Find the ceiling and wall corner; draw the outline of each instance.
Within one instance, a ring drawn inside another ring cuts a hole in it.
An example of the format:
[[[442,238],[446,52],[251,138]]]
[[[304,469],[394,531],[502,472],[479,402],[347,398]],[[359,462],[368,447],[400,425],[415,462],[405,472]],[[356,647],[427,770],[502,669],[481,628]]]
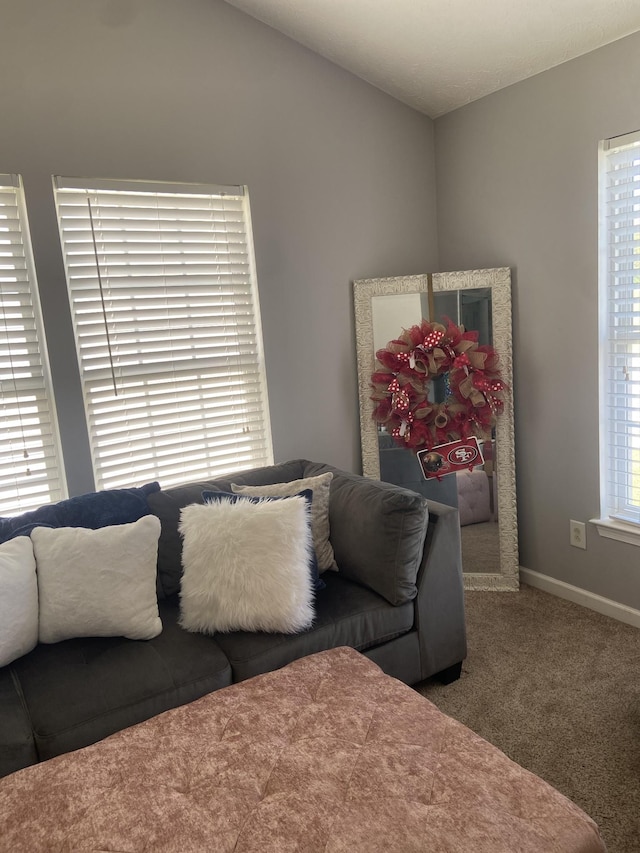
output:
[[[603,46],[640,29],[640,0],[481,0],[304,0],[225,0],[230,4],[253,16],[433,119],[486,95]]]

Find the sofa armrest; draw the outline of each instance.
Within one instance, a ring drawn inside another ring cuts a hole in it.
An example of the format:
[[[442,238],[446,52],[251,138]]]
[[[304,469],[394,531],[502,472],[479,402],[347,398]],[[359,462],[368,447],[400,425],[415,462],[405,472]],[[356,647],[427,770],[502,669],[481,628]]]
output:
[[[423,555],[417,578],[417,595],[414,602],[415,612],[415,622],[419,637],[422,679],[429,677],[465,660],[467,652],[459,515],[457,509],[429,500],[429,523]]]
[[[39,761],[35,743],[32,725],[20,684],[12,663],[0,668],[0,713],[1,717],[0,778]]]
[[[466,631],[459,514],[457,508],[433,501],[401,487],[341,471],[324,464],[305,462],[305,477],[331,470],[335,473],[331,488],[330,509],[331,539],[338,564],[345,575],[383,594],[378,585],[372,585],[374,567],[381,571],[386,562],[388,572],[388,553],[377,552],[370,545],[379,542],[380,515],[352,511],[353,501],[363,499],[369,488],[379,496],[394,496],[415,512],[423,513],[424,528],[414,529],[418,543],[417,569],[412,576],[405,574],[401,588],[404,601],[413,597],[415,618],[414,627],[418,637],[420,661],[420,679],[428,678],[463,661],[467,654]],[[367,554],[372,555],[368,561],[359,565],[359,577],[353,570],[354,555],[363,554],[363,543],[367,543]],[[387,573],[387,579],[394,578],[394,588],[398,590],[397,577]]]

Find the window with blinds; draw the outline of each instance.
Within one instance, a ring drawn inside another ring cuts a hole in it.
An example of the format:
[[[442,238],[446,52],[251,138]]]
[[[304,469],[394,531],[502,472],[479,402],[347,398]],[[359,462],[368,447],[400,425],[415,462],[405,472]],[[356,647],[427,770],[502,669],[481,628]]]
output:
[[[10,516],[62,498],[66,495],[53,399],[31,252],[24,197],[19,176],[0,174],[0,516]]]
[[[54,184],[71,307],[97,488],[120,487],[157,479],[163,486],[212,477],[273,462],[248,197],[244,188],[114,181],[90,181],[56,178]]]
[[[640,132],[604,141],[600,151],[601,293],[601,460],[602,516],[620,522],[640,525]]]

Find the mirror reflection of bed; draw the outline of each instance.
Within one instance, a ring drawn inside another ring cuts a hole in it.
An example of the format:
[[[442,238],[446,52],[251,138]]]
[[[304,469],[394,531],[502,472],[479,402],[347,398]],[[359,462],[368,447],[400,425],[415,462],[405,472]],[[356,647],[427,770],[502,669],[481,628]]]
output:
[[[462,563],[467,589],[518,589],[518,572],[513,445],[512,402],[510,398],[489,439],[479,441],[486,461],[477,468],[426,480],[415,454],[398,445],[382,426],[375,424],[371,418],[370,379],[375,363],[374,353],[424,318],[442,322],[447,318],[471,331],[478,331],[478,343],[495,346],[499,352],[507,383],[511,385],[511,314],[509,269],[434,274],[431,309],[426,275],[383,279],[366,279],[355,283],[356,335],[358,346],[363,470],[365,474],[417,491],[428,499],[459,508],[462,548]],[[437,402],[444,401],[446,390],[435,381],[431,398]]]

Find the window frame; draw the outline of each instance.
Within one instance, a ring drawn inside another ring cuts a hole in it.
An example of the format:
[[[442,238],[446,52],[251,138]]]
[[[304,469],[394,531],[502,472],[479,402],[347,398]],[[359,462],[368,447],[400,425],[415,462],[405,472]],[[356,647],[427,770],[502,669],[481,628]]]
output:
[[[617,510],[610,493],[609,482],[614,478],[610,473],[613,463],[612,425],[615,421],[611,414],[614,404],[609,405],[608,398],[612,392],[611,363],[613,345],[626,339],[613,334],[610,319],[611,291],[616,285],[616,271],[612,269],[616,255],[611,252],[614,234],[609,215],[609,195],[608,190],[609,158],[619,151],[638,148],[637,172],[634,167],[632,181],[638,180],[638,213],[632,218],[638,222],[638,230],[640,234],[640,176],[640,154],[640,130],[601,141],[598,154],[599,199],[598,208],[599,287],[598,292],[599,323],[600,435],[600,517],[592,520],[601,536],[634,545],[640,545],[640,521],[623,517],[623,512]],[[640,292],[640,265],[636,275],[634,265],[632,273]],[[640,293],[637,310],[634,305],[633,314],[640,320]],[[640,398],[640,390],[632,396]],[[640,239],[637,250],[640,256]]]
[[[155,197],[158,204],[165,202],[170,207],[172,202],[179,208],[182,199],[189,198],[196,199],[195,204],[203,197],[221,199],[222,206],[231,200],[236,199],[235,215],[239,215],[242,221],[242,251],[242,272],[237,274],[243,279],[243,284],[237,285],[235,271],[219,281],[232,281],[228,288],[230,294],[224,298],[231,301],[231,312],[207,326],[212,332],[216,329],[224,344],[218,350],[226,353],[222,360],[231,361],[231,349],[224,350],[227,333],[226,319],[232,319],[228,326],[241,326],[245,320],[252,329],[246,333],[251,342],[245,345],[252,351],[248,357],[238,342],[235,359],[250,359],[250,367],[245,368],[245,361],[235,370],[238,377],[238,388],[248,389],[251,381],[252,404],[250,416],[244,416],[247,422],[243,431],[244,439],[235,436],[225,439],[229,451],[226,464],[219,465],[215,464],[216,454],[221,458],[225,452],[224,448],[210,449],[216,440],[210,441],[209,436],[214,434],[210,424],[203,415],[194,414],[194,425],[200,416],[200,433],[207,437],[203,440],[207,447],[205,460],[199,469],[190,469],[185,463],[185,470],[178,474],[169,464],[169,458],[178,459],[177,445],[166,441],[160,453],[158,447],[159,418],[152,422],[150,416],[147,442],[149,451],[148,456],[154,459],[145,470],[140,455],[136,456],[137,451],[131,453],[133,480],[140,483],[158,479],[166,488],[180,483],[201,479],[209,479],[229,473],[273,463],[273,455],[265,365],[257,277],[256,273],[248,192],[246,187],[226,187],[198,184],[184,184],[130,180],[125,181],[113,179],[85,179],[54,177],[54,191],[67,283],[67,288],[76,344],[76,352],[78,359],[95,484],[97,488],[116,488],[124,486],[122,467],[127,445],[123,442],[123,454],[112,453],[112,447],[105,451],[106,444],[105,437],[111,428],[103,425],[110,416],[104,414],[109,404],[109,393],[96,395],[88,379],[86,352],[86,341],[81,341],[81,322],[79,318],[76,299],[79,285],[74,283],[70,245],[65,227],[63,207],[66,199],[75,198],[74,194],[92,195],[97,202],[98,216],[102,216],[106,209],[100,206],[107,203],[99,200],[109,197],[116,203],[116,231],[124,236],[129,228],[129,235],[122,238],[123,253],[132,257],[116,256],[119,264],[122,257],[125,265],[120,265],[120,270],[125,270],[125,274],[120,276],[119,281],[124,283],[126,279],[132,284],[123,288],[132,293],[137,292],[137,296],[123,297],[120,305],[131,306],[144,287],[146,258],[154,256],[154,252],[169,253],[161,227],[161,223],[157,223],[157,236],[154,241],[149,235],[155,224],[148,218],[142,230],[136,230],[135,242],[148,238],[149,242],[130,250],[126,245],[133,229],[124,213],[122,224],[117,218],[117,205],[127,199],[139,200],[143,208]],[[84,247],[76,248],[80,256],[94,250],[97,263],[96,283],[93,287],[93,302],[97,302],[96,287],[99,286],[109,359],[111,366],[114,394],[118,393],[118,383],[123,383],[121,400],[126,402],[126,382],[127,370],[135,372],[136,368],[130,364],[125,367],[117,351],[118,326],[114,307],[108,305],[110,290],[114,281],[116,291],[118,278],[113,261],[110,248],[104,246],[116,246],[120,237],[109,231],[109,224],[103,225],[94,220],[91,202],[88,206],[88,214],[93,245],[90,250],[85,235]],[[152,371],[151,359],[147,353],[148,372],[144,366],[144,338],[147,332],[143,332],[140,338],[139,363],[139,374],[142,379]],[[153,392],[149,387],[151,380],[140,382],[146,386],[139,394],[140,412],[152,405]],[[104,406],[102,425],[103,438],[99,440],[96,416],[97,399],[101,399]],[[188,235],[182,247],[182,234],[172,245],[171,252],[178,246],[177,257],[183,257],[180,253],[189,251]],[[218,398],[225,397],[227,387],[236,387],[231,379],[219,383]],[[141,267],[135,266],[136,276],[131,276],[132,260],[139,263],[134,255],[139,251],[146,257]],[[180,384],[177,368],[166,369],[166,376],[173,379],[173,388]],[[180,282],[189,282],[188,262],[183,268],[188,275],[173,276],[165,270],[166,279],[179,278]],[[172,334],[172,325],[169,321],[169,308],[166,308],[167,316],[162,334],[169,338]],[[173,364],[179,360],[175,353],[173,340],[165,345],[174,355],[165,359]],[[197,283],[198,295],[203,294],[207,286],[212,293],[217,285]],[[171,416],[166,415],[165,425],[173,423],[180,425],[183,419],[174,414],[171,422]],[[252,449],[241,453],[239,448],[244,442],[245,448],[253,441],[252,448],[260,445],[261,450],[259,454]],[[143,302],[140,298],[135,309],[140,311],[140,317],[145,318]],[[172,290],[165,280],[164,289],[169,303]],[[186,317],[188,306],[185,294],[181,308]],[[164,350],[153,357],[160,364],[165,355]],[[169,390],[158,395],[159,400],[171,396]],[[136,223],[138,214],[134,209],[130,223]],[[172,219],[178,229],[185,223]],[[223,267],[224,256],[220,250],[219,263]],[[242,288],[242,294],[236,298],[236,287]],[[212,242],[218,243],[218,235],[212,235]],[[150,288],[144,295],[149,294],[153,300],[154,296]],[[190,318],[184,323],[191,323],[190,328],[195,328]],[[143,443],[142,439],[135,445],[139,449]],[[214,336],[210,333],[207,339],[210,343]],[[124,416],[123,421],[128,418],[131,424],[132,416]],[[126,485],[135,485],[128,479]],[[152,267],[155,263],[150,259],[149,263]],[[132,355],[132,364],[137,356]],[[250,435],[253,426],[255,435]],[[221,272],[226,273],[226,269],[222,267]],[[214,252],[210,257],[218,257]],[[205,266],[209,261],[201,261]],[[196,281],[196,273],[191,280]],[[205,340],[204,351],[208,347]],[[139,423],[144,423],[144,415]],[[211,225],[213,231],[218,227]],[[99,245],[105,237],[103,246]],[[158,218],[162,219],[163,210]],[[237,209],[241,209],[241,213],[237,214]],[[209,298],[215,301],[215,295]],[[238,235],[231,235],[234,240]],[[233,336],[233,329],[228,334]],[[114,474],[109,474],[109,467]],[[250,392],[244,390],[245,396]],[[226,265],[231,269],[230,262]],[[173,330],[179,338],[178,332]]]
[[[68,493],[58,420],[30,233],[26,201],[21,175],[4,173],[0,177],[0,192],[14,193],[17,219],[14,228],[7,224],[3,229],[0,216],[0,236],[3,246],[17,246],[16,250],[0,249],[0,316],[4,330],[4,337],[0,338],[0,342],[8,344],[8,377],[0,386],[0,411],[3,415],[0,436],[14,412],[18,420],[16,431],[20,434],[21,451],[7,451],[9,457],[21,452],[25,461],[23,466],[9,465],[5,459],[2,469],[6,466],[15,472],[24,466],[26,474],[9,474],[6,479],[15,476],[15,498],[0,498],[0,515],[11,517],[66,498]],[[19,318],[23,336],[17,343],[15,333],[8,332],[7,311],[4,300],[8,295],[10,301],[21,303]],[[20,359],[20,349],[30,375],[20,377],[14,363],[16,347]],[[27,395],[32,398],[28,403],[24,401],[10,409],[6,400],[12,396]],[[36,465],[44,474],[33,481],[47,484],[43,488],[35,488],[28,479],[33,473]],[[12,301],[8,283],[11,279],[5,271],[15,269],[15,295]],[[25,281],[21,288],[17,272],[23,262]],[[9,395],[1,390],[5,383],[10,386]],[[0,469],[0,489],[5,478]],[[11,445],[11,440],[7,439],[3,446]],[[40,430],[31,437],[33,430]],[[39,443],[44,450],[38,450]]]

